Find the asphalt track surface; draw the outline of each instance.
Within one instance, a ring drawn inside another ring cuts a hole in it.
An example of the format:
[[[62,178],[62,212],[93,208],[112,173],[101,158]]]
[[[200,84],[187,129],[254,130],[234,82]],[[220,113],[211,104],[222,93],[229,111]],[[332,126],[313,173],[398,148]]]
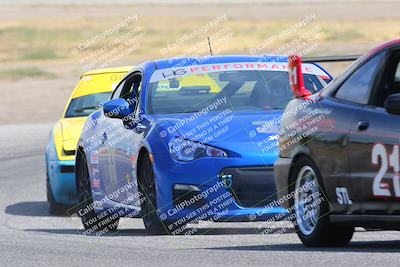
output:
[[[44,150],[51,125],[21,125],[17,126],[0,126],[0,266],[31,265],[53,265],[72,266],[93,265],[108,266],[112,265],[147,266],[346,266],[398,266],[400,261],[400,232],[388,231],[357,231],[351,244],[344,248],[311,249],[303,247],[293,230],[278,235],[261,235],[255,229],[258,223],[211,223],[192,236],[150,236],[146,234],[141,220],[135,219],[123,220],[120,224],[120,230],[111,236],[82,236],[80,221],[61,216],[56,217],[48,214],[45,191]]]

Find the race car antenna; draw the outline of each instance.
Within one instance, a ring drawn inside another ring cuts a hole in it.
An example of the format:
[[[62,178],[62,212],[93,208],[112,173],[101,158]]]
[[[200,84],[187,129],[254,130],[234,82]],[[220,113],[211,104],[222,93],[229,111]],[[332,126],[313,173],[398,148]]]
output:
[[[207,36],[210,53],[210,56],[213,56],[212,46],[211,45],[210,38],[208,37]]]

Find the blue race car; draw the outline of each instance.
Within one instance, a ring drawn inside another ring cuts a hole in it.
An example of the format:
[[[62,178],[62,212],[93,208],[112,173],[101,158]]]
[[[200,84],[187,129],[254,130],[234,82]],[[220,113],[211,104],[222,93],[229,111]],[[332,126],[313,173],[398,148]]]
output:
[[[245,56],[214,56],[206,58],[167,59],[144,63],[134,69],[119,83],[108,102],[88,117],[78,144],[76,160],[76,184],[81,203],[76,212],[81,218],[86,232],[106,232],[117,228],[120,217],[141,217],[148,232],[154,234],[179,234],[188,231],[185,225],[202,221],[235,221],[264,220],[272,216],[285,214],[286,210],[278,206],[269,206],[276,196],[273,172],[273,165],[279,154],[277,148],[279,119],[286,105],[293,97],[288,76],[288,57],[274,56],[255,57]],[[304,81],[309,89],[315,92],[323,88],[332,78],[325,70],[315,64],[303,64]]]

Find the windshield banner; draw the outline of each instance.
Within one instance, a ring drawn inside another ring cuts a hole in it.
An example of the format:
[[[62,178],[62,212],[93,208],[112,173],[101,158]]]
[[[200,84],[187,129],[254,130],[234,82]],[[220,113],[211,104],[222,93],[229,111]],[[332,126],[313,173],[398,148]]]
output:
[[[182,67],[174,68],[168,68],[157,70],[152,75],[150,82],[156,82],[169,79],[182,77],[190,75],[202,74],[209,73],[225,71],[238,71],[242,70],[247,71],[277,71],[288,72],[288,62],[239,62],[235,63],[232,63],[218,63],[214,64],[194,65]],[[325,72],[315,65],[311,64],[302,64],[303,74],[311,74],[315,75],[326,76]]]

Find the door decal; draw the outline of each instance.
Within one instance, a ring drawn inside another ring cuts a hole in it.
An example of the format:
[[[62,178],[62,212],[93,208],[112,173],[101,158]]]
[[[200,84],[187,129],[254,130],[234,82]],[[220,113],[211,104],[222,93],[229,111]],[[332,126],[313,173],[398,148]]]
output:
[[[371,160],[373,165],[379,165],[379,161],[381,163],[380,168],[377,174],[374,179],[373,184],[373,195],[380,197],[388,197],[392,196],[388,183],[382,181],[385,175],[389,168],[392,168],[394,172],[392,179],[393,179],[393,185],[395,197],[400,197],[400,190],[399,167],[399,145],[394,145],[392,152],[389,156],[384,145],[379,143],[375,144],[372,150]]]

